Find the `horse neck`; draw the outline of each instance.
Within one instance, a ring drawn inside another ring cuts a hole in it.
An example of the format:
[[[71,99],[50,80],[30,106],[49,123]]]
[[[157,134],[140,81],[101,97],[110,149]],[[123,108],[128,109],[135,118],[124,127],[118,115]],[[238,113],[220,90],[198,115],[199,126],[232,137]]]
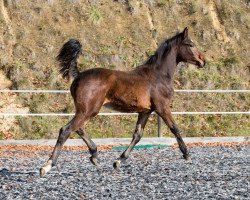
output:
[[[165,57],[166,58],[162,58],[159,65],[158,65],[157,69],[159,73],[158,73],[159,75],[164,77],[164,79],[169,81],[172,82],[173,82],[175,70],[177,65],[177,49],[176,47],[172,47],[168,53]]]

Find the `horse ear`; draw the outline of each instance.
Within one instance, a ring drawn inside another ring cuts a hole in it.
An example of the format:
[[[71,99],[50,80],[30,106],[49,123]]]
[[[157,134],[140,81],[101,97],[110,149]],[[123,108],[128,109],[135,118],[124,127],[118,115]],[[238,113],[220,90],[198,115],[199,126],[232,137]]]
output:
[[[186,27],[183,31],[183,39],[187,38],[188,36],[188,28]]]

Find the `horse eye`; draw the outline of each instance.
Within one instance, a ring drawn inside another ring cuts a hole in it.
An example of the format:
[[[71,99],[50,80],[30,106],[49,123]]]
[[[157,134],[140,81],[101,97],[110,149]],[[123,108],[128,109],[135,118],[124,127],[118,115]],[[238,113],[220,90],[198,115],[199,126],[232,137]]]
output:
[[[194,47],[194,44],[190,43],[188,43],[184,44],[190,47]]]

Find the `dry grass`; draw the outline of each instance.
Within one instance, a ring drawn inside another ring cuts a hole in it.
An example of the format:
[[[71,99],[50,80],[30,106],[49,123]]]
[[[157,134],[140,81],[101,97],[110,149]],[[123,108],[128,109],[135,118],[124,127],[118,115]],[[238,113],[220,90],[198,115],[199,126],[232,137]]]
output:
[[[246,66],[249,64],[249,44],[248,40],[249,24],[248,9],[244,1],[237,3],[233,0],[225,1],[210,1],[206,3],[199,1],[167,1],[159,0],[140,2],[142,1],[132,1],[127,4],[122,1],[102,1],[98,4],[90,1],[61,1],[43,1],[29,2],[7,1],[3,8],[4,12],[0,13],[0,18],[3,22],[3,26],[0,30],[0,40],[1,68],[4,68],[6,76],[13,82],[13,89],[69,89],[69,83],[63,81],[59,75],[55,60],[58,51],[64,42],[70,38],[78,38],[83,44],[85,55],[79,59],[79,66],[82,70],[93,67],[104,67],[122,70],[128,70],[143,62],[156,48],[156,43],[160,43],[164,39],[171,36],[185,27],[189,27],[191,36],[199,48],[205,51],[208,62],[206,69],[198,70],[191,66],[183,66],[177,71],[175,89],[249,89],[249,72]],[[233,95],[209,96],[175,97],[174,111],[193,110],[237,110],[246,111],[249,107],[249,94],[234,97]],[[55,137],[60,127],[64,125],[65,119],[51,120],[52,126],[47,118],[19,119],[19,124],[13,127],[14,138],[32,138]],[[74,112],[72,102],[68,96],[58,98],[44,95],[32,96],[20,94],[16,101],[24,107],[28,106],[33,112]],[[117,124],[122,124],[120,130],[117,125],[115,129],[111,127],[112,123],[107,119],[98,119],[94,126],[90,125],[89,130],[96,137],[110,137],[115,135],[128,136],[133,128],[135,120],[127,120],[116,118]],[[185,120],[177,119],[188,135],[219,135],[215,124],[204,117],[194,119],[190,116],[186,121],[194,121],[201,127],[196,129],[185,124]],[[237,116],[219,121],[223,134],[230,134],[242,135],[249,134],[247,127],[247,117]],[[149,125],[149,130],[146,135],[154,135],[156,125]],[[236,119],[238,126],[227,128],[229,124],[233,124]],[[4,138],[4,133],[0,133],[0,137]]]

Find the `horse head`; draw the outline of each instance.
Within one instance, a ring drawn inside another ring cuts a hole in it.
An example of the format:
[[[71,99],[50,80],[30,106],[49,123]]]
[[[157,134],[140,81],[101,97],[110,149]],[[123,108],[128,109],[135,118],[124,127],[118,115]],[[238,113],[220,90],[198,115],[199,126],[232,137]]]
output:
[[[194,43],[190,38],[188,34],[188,28],[186,27],[182,33],[182,40],[179,45],[178,50],[178,54],[177,58],[179,62],[185,62],[196,65],[198,68],[202,68],[204,67],[206,63],[204,55],[198,49]]]

